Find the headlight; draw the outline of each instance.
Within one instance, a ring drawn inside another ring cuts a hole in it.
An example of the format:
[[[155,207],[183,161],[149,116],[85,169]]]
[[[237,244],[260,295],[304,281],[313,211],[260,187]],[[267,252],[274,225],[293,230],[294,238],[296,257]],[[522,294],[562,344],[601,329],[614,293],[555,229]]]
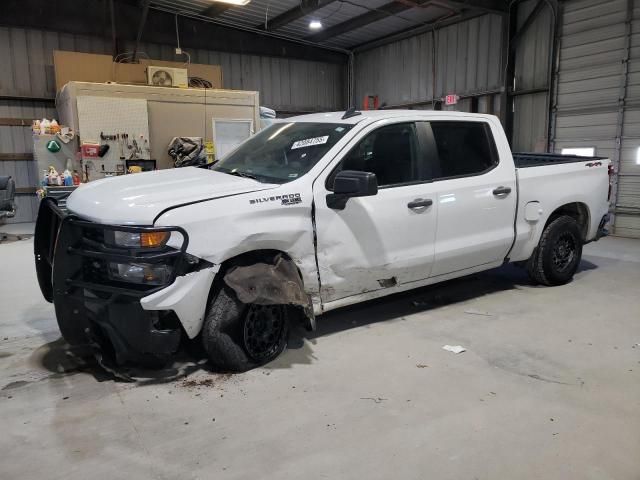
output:
[[[170,232],[166,231],[156,231],[137,233],[122,231],[113,231],[113,243],[117,246],[133,248],[157,248],[162,247],[166,244],[170,237]]]
[[[167,265],[158,264],[138,263],[124,264],[111,262],[109,265],[109,271],[110,277],[114,280],[147,285],[163,285],[169,282],[173,268]]]

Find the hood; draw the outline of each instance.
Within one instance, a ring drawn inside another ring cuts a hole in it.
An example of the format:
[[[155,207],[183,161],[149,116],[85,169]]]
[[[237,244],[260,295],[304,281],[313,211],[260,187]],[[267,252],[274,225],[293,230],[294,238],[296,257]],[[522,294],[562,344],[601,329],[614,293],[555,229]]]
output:
[[[109,224],[152,225],[156,217],[167,208],[179,206],[183,204],[213,199],[221,197],[276,188],[276,184],[264,184],[252,179],[233,176],[228,174],[195,167],[182,168],[132,174],[102,179],[82,185],[69,196],[66,204],[69,211],[81,217],[92,221]]]

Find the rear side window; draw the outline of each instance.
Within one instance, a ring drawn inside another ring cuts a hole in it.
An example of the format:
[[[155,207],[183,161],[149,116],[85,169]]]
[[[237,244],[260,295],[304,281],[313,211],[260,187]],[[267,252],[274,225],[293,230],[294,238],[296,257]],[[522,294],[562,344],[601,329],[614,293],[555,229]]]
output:
[[[456,122],[444,121],[442,122],[430,122],[433,138],[437,149],[438,159],[435,163],[433,175],[434,179],[476,175],[481,174],[495,167],[498,163],[498,156],[494,141],[488,124],[481,122]]]

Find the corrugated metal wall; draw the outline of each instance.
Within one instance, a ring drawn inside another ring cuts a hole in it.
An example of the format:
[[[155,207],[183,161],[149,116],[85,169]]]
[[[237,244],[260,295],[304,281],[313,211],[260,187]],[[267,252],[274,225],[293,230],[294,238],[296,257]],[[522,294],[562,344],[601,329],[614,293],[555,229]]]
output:
[[[609,157],[614,161],[618,174],[613,196],[616,215],[614,233],[618,235],[640,237],[640,165],[637,160],[640,146],[640,4],[634,9],[633,0],[570,0],[563,4],[557,95],[556,129],[553,144],[556,151],[571,147],[594,147],[597,155]]]
[[[515,80],[514,91],[516,95],[514,99],[514,123],[512,147],[514,151],[532,151],[543,152],[547,151],[548,135],[548,105],[549,73],[554,23],[553,12],[545,6],[519,40],[516,47]],[[535,8],[538,0],[529,0],[518,4],[517,16],[518,30],[522,27],[525,21]]]
[[[501,65],[502,51],[502,18],[497,15],[485,15],[436,30],[434,46],[432,31],[424,33],[358,53],[355,57],[355,92],[357,104],[361,106],[365,96],[378,95],[381,104],[397,106],[421,104],[428,105],[434,97],[439,99],[448,94],[456,94],[462,97],[479,96],[484,93],[494,94],[500,89],[503,77]],[[492,111],[497,111],[494,100],[481,99],[478,104]],[[470,110],[472,101],[464,101],[456,106],[456,110]],[[434,87],[434,62],[435,66],[435,92]]]
[[[32,145],[29,127],[7,125],[2,119],[29,119],[56,116],[52,101],[55,95],[55,80],[53,64],[53,49],[93,53],[111,54],[111,41],[103,38],[18,28],[0,27],[0,97],[24,97],[32,100],[0,100],[0,171],[0,175],[13,175],[19,188],[34,186],[38,175],[32,161],[7,159],[3,154],[23,154],[32,152]],[[225,88],[260,91],[261,104],[282,111],[310,111],[339,110],[346,107],[346,67],[342,65],[301,60],[199,50],[189,50],[192,62],[222,65]],[[21,193],[18,197],[18,214],[12,222],[33,221],[37,203],[32,194]],[[140,49],[150,57],[163,60],[174,60],[173,47],[143,43]],[[134,45],[125,45],[130,51]]]

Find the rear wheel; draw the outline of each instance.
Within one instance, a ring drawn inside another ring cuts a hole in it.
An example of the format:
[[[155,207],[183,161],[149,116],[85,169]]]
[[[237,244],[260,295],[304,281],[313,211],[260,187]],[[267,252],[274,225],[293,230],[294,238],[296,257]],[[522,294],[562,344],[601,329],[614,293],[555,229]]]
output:
[[[224,285],[211,302],[202,333],[203,344],[211,363],[214,367],[229,371],[240,372],[262,365],[276,358],[286,348],[289,326],[288,305],[265,305],[245,304],[239,301],[233,291]]]
[[[570,216],[560,216],[547,225],[542,235],[537,249],[527,263],[527,269],[531,278],[538,283],[550,286],[562,285],[568,283],[573,277],[581,261],[583,241],[579,224]]]

